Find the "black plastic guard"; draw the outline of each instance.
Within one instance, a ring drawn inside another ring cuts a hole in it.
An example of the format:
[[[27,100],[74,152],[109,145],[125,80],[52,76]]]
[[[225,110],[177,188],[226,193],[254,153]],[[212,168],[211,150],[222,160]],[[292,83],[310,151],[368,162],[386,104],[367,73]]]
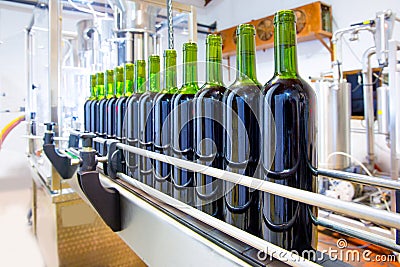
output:
[[[54,144],[43,144],[43,149],[46,155],[54,167],[63,179],[67,179],[71,178],[76,171],[78,166],[73,166],[72,167],[70,158],[65,155],[62,154],[56,149]]]
[[[109,176],[113,179],[117,179],[117,172],[124,172],[125,170],[125,159],[123,151],[117,147],[117,144],[121,142],[114,140],[107,140],[108,152],[108,165],[107,172]]]
[[[99,177],[99,173],[95,171],[84,172],[78,171],[77,175],[79,184],[82,190],[93,206],[104,221],[115,233],[121,230],[121,226],[120,195],[118,191],[114,188],[104,188],[100,182]]]

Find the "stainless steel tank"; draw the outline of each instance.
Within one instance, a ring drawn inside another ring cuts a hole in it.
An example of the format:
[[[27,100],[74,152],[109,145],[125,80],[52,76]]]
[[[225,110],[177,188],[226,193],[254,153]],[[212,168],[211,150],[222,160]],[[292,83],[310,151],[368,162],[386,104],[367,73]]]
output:
[[[118,11],[121,13],[117,17],[116,25],[118,29],[117,32],[118,37],[121,38],[122,42],[120,42],[118,50],[120,56],[119,61],[123,60],[125,62],[132,62],[138,59],[147,59],[150,54],[158,53],[157,48],[158,36],[156,32],[156,18],[161,8],[156,7],[144,2],[127,1],[123,1],[123,11]],[[121,60],[121,54],[124,54],[123,58]]]
[[[351,109],[350,96],[351,98],[351,87],[349,83],[345,82],[339,84],[328,81],[318,81],[313,84],[317,94],[318,124],[318,166],[322,168],[337,169],[337,170],[344,169],[350,166],[350,158],[340,155],[334,155],[335,152],[342,152],[350,154],[350,131]]]
[[[82,20],[77,23],[78,43],[78,67],[92,68],[95,71],[101,71],[105,68],[113,67],[117,62],[117,55],[116,46],[114,43],[114,20],[111,18],[99,18],[95,21],[88,19]]]
[[[88,68],[92,66],[93,62],[93,34],[95,30],[94,28],[93,19],[86,19],[80,21],[76,24],[78,37],[77,38],[78,61],[78,67]]]

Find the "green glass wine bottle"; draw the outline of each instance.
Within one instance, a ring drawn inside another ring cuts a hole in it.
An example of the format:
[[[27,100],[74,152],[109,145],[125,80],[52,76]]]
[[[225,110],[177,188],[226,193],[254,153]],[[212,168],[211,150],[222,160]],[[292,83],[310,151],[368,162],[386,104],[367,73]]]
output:
[[[176,61],[177,55],[176,50],[164,50],[164,89],[155,97],[154,104],[154,151],[169,156],[171,155],[170,145],[171,135],[171,119],[170,114],[172,105],[171,102],[173,96],[177,91],[177,76]],[[157,160],[154,163],[154,187],[160,191],[169,195],[171,195],[171,165]]]
[[[259,118],[261,102],[261,86],[256,77],[255,44],[255,29],[253,25],[247,24],[242,24],[237,27],[236,33],[237,39],[237,56],[236,61],[237,71],[236,80],[228,89],[225,94],[223,99],[225,111],[224,122],[225,133],[224,136],[224,157],[226,170],[255,178],[259,177],[259,163],[261,156],[261,150],[260,146],[261,138]],[[224,218],[226,222],[254,235],[261,236],[260,195],[259,191],[255,190],[228,182],[224,182]]]
[[[116,82],[115,95],[117,97],[117,101],[115,103],[115,107],[114,111],[115,117],[115,123],[114,127],[115,135],[116,139],[120,141],[125,143],[124,140],[126,136],[125,135],[123,129],[124,125],[125,109],[125,105],[127,97],[127,93],[124,86],[125,86],[124,79],[124,67],[121,66],[117,68],[116,78]],[[132,91],[132,86],[130,89],[131,93]]]
[[[97,103],[98,115],[97,135],[102,138],[106,138],[106,127],[107,123],[106,104],[107,100],[106,96],[107,92],[109,86],[111,86],[111,90],[113,90],[113,70],[106,70],[106,72],[101,74],[100,81],[98,77],[98,88],[99,92],[98,94],[99,98],[99,102]],[[98,149],[99,155],[104,156],[104,147],[98,144]],[[107,81],[110,80],[110,82]],[[103,83],[100,82],[103,81]]]
[[[147,91],[140,97],[139,102],[139,143],[141,148],[146,150],[153,151],[154,138],[153,115],[154,99],[160,91],[160,57],[157,55],[150,55],[148,61],[148,74]],[[141,156],[140,159],[140,176],[143,182],[144,183],[154,188],[153,169],[153,160],[149,158]]]
[[[114,82],[112,88],[113,90],[111,92],[111,86],[108,87],[107,94],[107,99],[108,99],[106,104],[107,114],[107,121],[106,130],[107,138],[115,138],[115,134],[116,114],[115,106],[117,100],[116,93],[119,89],[121,86],[121,79],[122,81],[122,86],[123,84],[123,68],[121,67],[116,67],[114,70],[113,75],[114,73],[113,82]],[[121,71],[122,73],[122,80],[121,77]]]
[[[112,101],[115,97],[114,93],[115,89],[114,84],[114,70],[108,70],[106,71],[105,82],[105,96],[106,100],[104,104],[104,109],[105,117],[103,129],[104,131],[104,137],[107,138],[112,138],[112,134],[111,136],[108,131],[109,127],[110,126],[107,125],[112,124],[114,115],[112,111],[110,110],[109,109],[109,104],[111,99]]]
[[[91,120],[90,118],[91,126],[91,131],[92,133],[96,133],[97,131],[98,115],[97,104],[99,100],[99,94],[98,77],[102,75],[101,73],[96,73],[95,75],[95,79],[91,81],[95,81],[94,90],[95,91],[94,94],[95,96],[93,102],[92,100],[91,109]]]
[[[145,83],[146,79],[146,64],[145,60],[135,60],[135,72],[134,93],[128,98],[126,106],[126,117],[125,121],[126,127],[127,144],[132,146],[139,147],[139,99],[146,89]],[[127,174],[135,179],[139,179],[141,182],[139,167],[139,156],[133,153],[129,153],[126,160],[127,164]]]
[[[122,136],[123,143],[128,144],[127,139],[127,114],[126,116],[127,109],[127,105],[129,97],[133,94],[134,88],[134,77],[135,67],[133,63],[126,63],[124,67],[124,89],[116,93],[121,96],[119,98],[121,102],[117,108],[117,120],[116,124],[119,125],[119,131],[122,133],[118,133]]]
[[[264,90],[264,113],[263,125],[264,141],[263,162],[264,178],[269,181],[309,191],[315,191],[317,179],[314,170],[317,164],[316,149],[316,96],[311,87],[298,75],[297,66],[296,37],[296,18],[294,12],[290,10],[276,12],[274,19],[275,30],[274,41],[275,73],[271,80],[266,83]],[[316,228],[312,222],[312,216],[316,217],[316,209],[308,205],[267,193],[263,193],[263,238],[270,242],[288,250],[295,250],[300,253],[305,250],[316,249],[317,235]]]
[[[197,43],[184,43],[183,48],[183,85],[173,97],[172,102],[172,120],[171,143],[173,155],[174,157],[190,161],[194,161],[194,148],[193,143],[194,139],[193,128],[194,111],[193,106],[193,99],[198,90],[199,90],[197,78]],[[172,171],[173,197],[189,205],[194,205],[194,172],[174,166]]]
[[[91,123],[91,107],[94,100],[96,100],[96,76],[97,75],[93,74],[91,75],[90,76],[90,95],[84,105],[84,130],[90,132],[92,132]]]
[[[206,40],[206,82],[197,93],[194,100],[195,117],[194,130],[194,141],[196,162],[204,165],[221,169],[223,168],[223,135],[224,131],[223,126],[223,108],[222,99],[226,89],[223,84],[222,77],[222,39],[220,35],[210,34]],[[222,180],[206,175],[197,172],[195,175],[196,188],[195,193],[195,204],[197,208],[217,218],[222,218],[223,213]]]

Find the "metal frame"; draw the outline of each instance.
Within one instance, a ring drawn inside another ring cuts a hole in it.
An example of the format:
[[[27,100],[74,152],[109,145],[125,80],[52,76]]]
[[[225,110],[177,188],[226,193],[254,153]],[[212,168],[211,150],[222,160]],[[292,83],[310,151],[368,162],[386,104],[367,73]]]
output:
[[[398,105],[397,101],[400,95],[398,86],[399,84],[398,78],[397,76],[400,71],[398,67],[398,53],[397,53],[400,48],[400,42],[393,40],[389,40],[389,60],[388,64],[389,68],[389,92],[390,98],[389,98],[390,120],[390,135],[389,133],[390,141],[390,155],[391,163],[390,161],[391,171],[391,180],[398,181],[399,168],[398,163],[398,159],[397,142],[396,138],[397,129],[395,128],[400,128],[400,115],[397,110]],[[397,209],[396,204],[396,196],[395,191],[392,191],[391,194],[392,211],[396,212]],[[396,238],[399,238],[399,231],[392,230]]]
[[[331,198],[323,195],[266,181],[227,171],[211,167],[204,168],[204,165],[199,164],[181,159],[176,158],[138,148],[120,143],[116,146],[126,151],[174,165],[181,168],[211,176],[222,180],[245,186],[254,189],[269,193],[307,204],[326,209],[353,217],[366,220],[390,227],[400,229],[400,214],[379,210],[359,204],[353,203]]]
[[[262,251],[269,255],[263,263],[267,266],[273,266],[282,262],[291,266],[321,266],[297,255],[250,234],[202,212],[136,180],[119,172],[117,181],[100,173],[100,181],[106,187],[113,187],[119,191],[121,198],[121,210],[123,230],[117,233],[149,266],[166,265],[176,266],[185,265],[189,262],[191,266],[206,266],[210,265],[221,266],[251,266],[233,253],[221,247],[204,236],[220,231],[251,247],[241,247],[246,251],[252,247],[255,252]],[[172,209],[179,213],[176,215],[184,221],[193,219],[205,225],[198,229],[206,235],[193,230],[185,224],[165,213],[163,210]],[[80,188],[76,177],[68,181],[73,188],[86,202],[90,203]],[[168,248],[172,239],[181,246],[179,250]],[[224,242],[224,238],[216,237],[220,242]]]

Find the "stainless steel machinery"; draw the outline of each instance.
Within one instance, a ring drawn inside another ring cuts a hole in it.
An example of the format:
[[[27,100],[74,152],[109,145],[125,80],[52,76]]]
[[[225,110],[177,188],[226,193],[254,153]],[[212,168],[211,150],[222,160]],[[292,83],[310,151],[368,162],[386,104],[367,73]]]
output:
[[[123,174],[122,163],[124,154],[128,152],[170,163],[182,168],[209,175],[213,177],[308,204],[320,209],[319,217],[313,218],[314,224],[399,252],[400,248],[399,240],[389,231],[383,231],[373,227],[361,227],[356,223],[362,220],[394,229],[400,229],[400,214],[297,189],[213,168],[206,168],[202,165],[130,146],[111,139],[96,138],[93,134],[73,130],[74,126],[63,121],[66,113],[60,91],[62,76],[66,75],[81,84],[90,72],[139,58],[146,58],[148,54],[162,50],[162,38],[157,32],[158,14],[167,7],[168,21],[160,22],[168,25],[168,48],[174,47],[173,28],[174,22],[172,9],[189,15],[189,39],[196,41],[196,13],[193,7],[170,1],[130,1],[114,0],[103,10],[108,16],[99,17],[98,11],[89,8],[93,14],[93,19],[79,21],[76,35],[63,32],[58,19],[62,13],[62,5],[72,1],[50,1],[40,12],[48,12],[48,27],[49,54],[44,56],[49,64],[46,87],[40,86],[40,94],[27,110],[37,113],[36,121],[41,129],[37,134],[30,133],[30,156],[34,186],[34,213],[36,234],[41,246],[52,245],[53,249],[44,250],[47,265],[123,265],[178,266],[190,264],[194,266],[214,265],[223,266],[272,266],[276,265],[305,266],[321,266],[329,260],[326,255],[316,252],[313,263],[294,252],[287,251],[208,215]],[[321,133],[319,143],[324,142],[320,150],[322,156],[321,167],[312,170],[319,176],[399,192],[400,184],[398,180],[397,149],[392,149],[392,160],[394,168],[391,179],[342,171],[351,164],[348,158],[337,157],[330,159],[335,152],[349,153],[350,141],[350,130],[349,87],[341,77],[340,58],[339,54],[333,79],[325,76],[316,84],[320,105],[326,104],[324,111],[319,111]],[[391,40],[386,48],[378,48],[382,60],[387,60],[390,74],[389,95],[398,94],[395,89],[399,80],[397,61],[398,42]],[[400,128],[399,113],[394,102],[395,96],[389,99],[389,127],[391,146],[396,148],[396,131]],[[76,53],[77,61],[62,56],[61,46],[62,36],[77,47]],[[33,55],[36,31],[40,33],[33,22],[27,34],[28,52]],[[29,90],[31,98],[36,89],[34,64],[30,64],[30,76]],[[104,146],[108,153],[100,158],[91,147],[93,142]],[[48,122],[45,130],[41,123],[50,121],[57,122],[58,127]],[[352,223],[345,222],[344,216],[355,218]],[[44,105],[43,111],[37,110],[38,102]],[[86,12],[92,3],[84,2]],[[341,46],[337,32],[335,44]],[[68,136],[68,145],[60,143]],[[97,262],[88,262],[96,255]],[[103,18],[112,15],[114,20]],[[31,61],[39,60],[28,56]],[[51,116],[40,115],[48,112]],[[171,240],[180,247],[173,246]]]

